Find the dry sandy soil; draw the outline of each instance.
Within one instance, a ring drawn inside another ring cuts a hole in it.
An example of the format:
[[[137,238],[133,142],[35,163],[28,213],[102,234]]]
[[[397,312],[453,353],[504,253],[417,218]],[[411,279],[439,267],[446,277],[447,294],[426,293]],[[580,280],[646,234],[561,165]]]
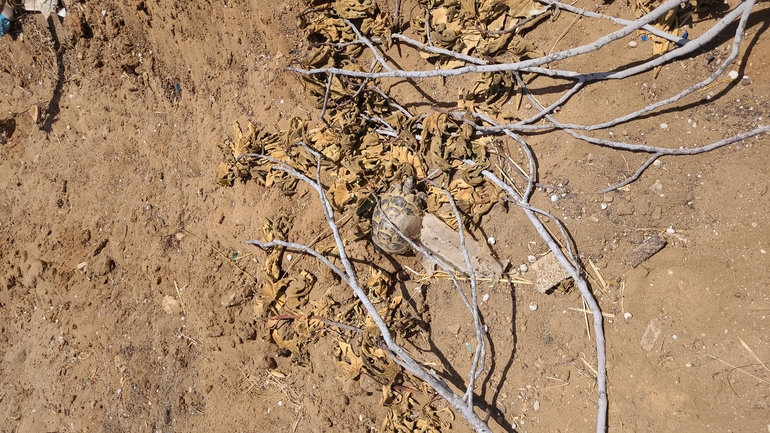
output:
[[[307,6],[299,1],[64,1],[70,15],[54,22],[33,14],[21,17],[12,35],[0,39],[0,248],[0,432],[130,431],[139,432],[258,431],[358,432],[379,430],[386,413],[378,385],[366,377],[345,383],[331,357],[334,341],[323,333],[310,348],[313,369],[298,368],[273,344],[264,341],[265,321],[254,313],[255,284],[226,258],[236,252],[254,254],[240,264],[256,275],[265,253],[244,245],[244,240],[259,237],[264,220],[286,213],[296,216],[290,238],[306,243],[324,229],[317,201],[306,187],[290,198],[254,182],[218,187],[214,173],[223,156],[217,145],[232,134],[232,122],[252,122],[268,130],[284,129],[291,116],[308,115],[318,125],[318,112],[305,99],[300,79],[284,70],[304,42],[295,14]],[[527,136],[539,157],[541,183],[561,186],[557,203],[539,192],[534,201],[564,219],[583,257],[596,263],[604,278],[619,283],[596,295],[607,317],[610,431],[711,431],[766,432],[770,421],[770,370],[759,362],[770,360],[770,213],[767,134],[704,155],[663,159],[628,188],[602,196],[595,192],[631,174],[647,156],[593,147],[559,132]],[[593,431],[596,417],[595,349],[586,329],[578,290],[541,295],[530,288],[499,283],[481,288],[490,298],[480,306],[492,333],[485,379],[477,388],[478,400],[491,411],[494,431],[557,432]],[[710,143],[770,121],[770,37],[767,1],[753,12],[735,69],[750,80],[723,82],[666,111],[597,134],[653,144],[683,146]],[[690,58],[629,80],[591,86],[561,109],[562,120],[591,123],[672,95],[707,76],[729,52],[734,25],[721,38]],[[444,364],[445,377],[461,387],[467,371],[472,330],[463,308],[444,281],[432,279],[412,303],[430,314],[420,358]],[[495,252],[517,266],[546,248],[519,210],[497,207],[483,219],[475,237],[496,237]],[[586,71],[650,56],[649,44],[630,49],[623,41],[570,66]],[[437,101],[455,101],[457,82],[426,81],[385,84],[393,95],[408,100],[418,86]],[[667,248],[633,270],[624,257],[649,234],[670,228]],[[351,246],[352,254],[388,271],[420,265],[415,257],[384,258],[365,239]],[[616,27],[610,23],[582,19],[558,43],[557,50],[585,42]],[[574,18],[564,12],[559,19],[538,27],[530,37],[546,51]],[[649,351],[639,343],[651,321],[662,331]],[[606,13],[632,18],[625,2],[599,6]],[[690,31],[695,35],[718,18],[704,17]],[[406,279],[395,290],[410,291],[418,284]],[[464,421],[455,419],[452,431],[469,431]],[[413,104],[416,112],[430,112],[430,103]],[[594,3],[578,1],[577,6],[594,9]],[[404,14],[421,13],[405,5]]]

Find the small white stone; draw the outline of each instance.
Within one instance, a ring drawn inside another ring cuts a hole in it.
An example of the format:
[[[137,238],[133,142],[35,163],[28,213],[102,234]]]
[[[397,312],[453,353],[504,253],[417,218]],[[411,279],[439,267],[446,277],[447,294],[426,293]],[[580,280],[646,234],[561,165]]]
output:
[[[550,198],[551,202],[555,202],[558,201],[559,198],[557,194],[552,194]]]
[[[537,399],[533,404],[533,408],[535,411],[539,411],[540,409],[540,403]]]
[[[287,254],[286,256],[286,260],[289,261],[291,261],[293,257],[292,254]]]
[[[528,262],[533,263],[534,263],[538,260],[537,259],[534,255],[529,255],[527,258]]]
[[[625,312],[623,316],[625,320],[629,320],[632,316],[633,315],[629,312]]]
[[[669,125],[666,123],[661,123],[660,126],[660,128],[665,129],[667,129]]]
[[[653,163],[654,166],[660,166],[662,164],[660,160],[655,160]]]
[[[676,340],[677,339],[677,335],[672,335],[672,339]]]
[[[601,203],[600,207],[601,207],[602,210],[606,210],[608,206],[608,204],[606,203]]]
[[[490,236],[491,237],[488,237],[487,241],[489,245],[495,245],[496,241],[494,237]]]
[[[729,72],[728,75],[731,79],[737,79],[739,76],[738,72],[734,70],[733,70]]]
[[[528,266],[525,264],[521,264],[519,268],[520,272],[522,273],[526,273],[528,270]]]
[[[485,302],[487,302],[489,300],[490,296],[489,294],[484,294],[482,297],[482,301]]]
[[[638,45],[639,44],[635,41],[629,41],[628,45],[632,48],[636,48]]]
[[[529,304],[529,308],[532,312],[533,311],[537,310],[538,306],[536,302],[532,302]]]
[[[670,227],[666,229],[666,233],[669,235],[672,235],[676,233],[674,228],[671,225]]]

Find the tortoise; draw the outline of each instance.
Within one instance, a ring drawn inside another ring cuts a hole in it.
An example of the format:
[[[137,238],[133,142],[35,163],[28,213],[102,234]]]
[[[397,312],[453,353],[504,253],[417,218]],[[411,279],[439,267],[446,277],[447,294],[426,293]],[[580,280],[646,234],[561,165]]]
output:
[[[414,177],[410,176],[405,179],[403,186],[397,183],[392,183],[387,192],[380,197],[380,202],[373,212],[371,228],[372,239],[375,245],[385,252],[393,254],[407,254],[411,249],[409,242],[400,235],[389,222],[393,223],[404,235],[413,240],[417,240],[420,235],[424,211],[422,206],[424,201],[424,193],[414,193],[415,183]]]

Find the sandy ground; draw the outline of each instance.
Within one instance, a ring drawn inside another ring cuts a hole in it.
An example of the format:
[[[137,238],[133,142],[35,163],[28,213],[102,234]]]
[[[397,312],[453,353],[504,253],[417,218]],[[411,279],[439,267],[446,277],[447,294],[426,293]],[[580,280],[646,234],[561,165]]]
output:
[[[318,125],[317,111],[305,99],[300,79],[284,70],[304,42],[295,15],[307,6],[299,1],[90,1],[65,4],[70,14],[61,21],[26,14],[0,43],[0,253],[0,432],[96,431],[115,432],[270,431],[347,432],[378,431],[387,413],[379,386],[367,377],[347,382],[331,358],[334,340],[324,333],[309,348],[313,369],[298,368],[275,345],[264,341],[266,321],[254,313],[255,282],[232,265],[231,254],[252,255],[239,263],[254,276],[266,254],[243,244],[246,239],[259,238],[265,218],[294,214],[293,239],[308,242],[325,228],[317,201],[306,187],[290,198],[252,182],[218,187],[214,173],[223,156],[218,144],[232,135],[232,122],[252,122],[271,131],[285,128],[290,116],[307,115]],[[610,431],[766,431],[770,422],[770,370],[760,362],[770,361],[770,214],[767,134],[700,156],[664,158],[625,190],[603,195],[595,192],[630,175],[647,157],[590,146],[560,133],[527,136],[539,157],[541,183],[558,186],[559,200],[551,204],[548,193],[537,193],[534,202],[564,219],[583,257],[595,263],[610,286],[596,295],[606,314]],[[595,351],[577,290],[542,295],[527,287],[498,284],[481,288],[490,298],[480,306],[491,331],[485,378],[476,390],[495,431],[554,432],[593,431],[596,413]],[[750,80],[722,83],[661,113],[596,133],[652,144],[686,146],[709,143],[768,122],[770,118],[770,20],[766,1],[752,15],[735,69]],[[730,34],[690,58],[632,79],[589,87],[559,112],[563,121],[596,122],[670,96],[705,77],[730,50]],[[443,364],[447,379],[462,386],[470,361],[471,328],[463,306],[444,280],[427,280],[413,302],[429,325],[420,338],[422,360]],[[483,218],[475,238],[495,237],[495,252],[517,266],[546,248],[519,210],[498,207]],[[590,70],[650,55],[648,45],[631,49],[623,42],[567,66]],[[410,99],[416,85],[438,100],[455,101],[457,82],[428,81],[388,83],[385,88],[401,99]],[[669,229],[667,247],[634,270],[626,265],[626,255],[649,235]],[[354,255],[391,273],[403,265],[419,267],[416,257],[384,258],[364,239],[350,246]],[[559,43],[558,49],[586,42],[617,27],[607,22],[579,20]],[[546,51],[574,17],[565,14],[532,33],[533,40]],[[631,18],[625,3],[602,6],[604,12]],[[661,334],[645,349],[641,339],[651,322]],[[397,288],[409,294],[418,284],[406,277]],[[469,431],[462,419],[455,419],[451,431]],[[692,33],[711,25],[716,17],[697,22]],[[545,90],[552,83],[539,79],[532,88]],[[413,109],[428,113],[431,104],[422,102]],[[321,273],[321,287],[336,284]]]

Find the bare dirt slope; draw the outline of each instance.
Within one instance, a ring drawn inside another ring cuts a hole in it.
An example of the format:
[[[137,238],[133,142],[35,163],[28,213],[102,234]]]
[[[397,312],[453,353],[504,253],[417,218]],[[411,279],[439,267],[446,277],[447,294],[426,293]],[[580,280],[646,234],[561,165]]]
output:
[[[0,156],[0,432],[67,431],[285,431],[352,432],[378,430],[388,410],[380,405],[381,390],[369,377],[347,382],[331,358],[333,342],[322,334],[310,349],[313,370],[296,367],[275,345],[263,341],[265,322],[253,312],[254,280],[233,266],[232,253],[254,254],[238,263],[255,276],[265,253],[245,246],[243,240],[259,237],[265,218],[294,215],[293,239],[308,242],[325,229],[317,201],[305,186],[291,198],[252,182],[225,188],[215,184],[215,170],[223,155],[217,145],[232,134],[232,122],[251,122],[271,130],[284,129],[291,116],[308,115],[317,123],[317,111],[305,99],[300,79],[284,70],[304,41],[295,21],[300,1],[89,1],[65,4],[70,15],[54,23],[36,15],[22,16],[13,35],[0,38],[0,124],[5,135]],[[530,137],[539,158],[542,183],[561,186],[556,204],[541,193],[535,202],[563,217],[584,257],[593,261],[607,280],[622,282],[596,293],[607,317],[611,431],[766,431],[770,412],[770,370],[759,363],[770,360],[770,221],[768,136],[761,136],[697,157],[664,158],[627,189],[602,196],[596,191],[633,173],[647,156],[609,151],[557,134]],[[482,289],[491,297],[481,308],[492,331],[488,377],[476,391],[492,411],[494,431],[593,431],[596,399],[593,340],[587,336],[578,291],[542,295],[527,288],[499,284]],[[750,78],[713,88],[708,102],[695,99],[655,117],[612,129],[613,135],[657,143],[705,144],[768,122],[770,115],[770,39],[767,2],[752,15],[736,70]],[[633,85],[609,83],[582,93],[559,113],[571,122],[605,119],[666,96],[710,73],[709,57],[725,58],[731,42],[729,35],[688,61],[663,68],[658,78],[641,74]],[[473,337],[464,309],[444,281],[432,280],[414,300],[431,329],[422,337],[425,361],[453,364],[449,377],[462,385],[470,360],[466,345]],[[546,248],[516,209],[496,208],[482,220],[478,238],[496,237],[496,252],[517,266]],[[626,265],[625,255],[648,235],[671,227],[668,247],[634,270]],[[365,240],[353,245],[353,253],[390,272],[400,265],[420,266],[414,256],[388,261]],[[608,23],[580,20],[560,43],[562,49],[614,28]],[[393,84],[394,95],[408,98],[417,84],[433,95],[455,97],[455,91],[437,82]],[[532,35],[546,50],[573,17],[566,15]],[[649,351],[639,343],[651,320],[662,331]],[[636,56],[622,43],[603,56]],[[613,3],[605,12],[631,17],[627,6]],[[598,69],[608,60],[599,56],[580,67]],[[397,289],[411,292],[418,284],[406,279]],[[452,431],[468,431],[466,424],[457,418]]]

